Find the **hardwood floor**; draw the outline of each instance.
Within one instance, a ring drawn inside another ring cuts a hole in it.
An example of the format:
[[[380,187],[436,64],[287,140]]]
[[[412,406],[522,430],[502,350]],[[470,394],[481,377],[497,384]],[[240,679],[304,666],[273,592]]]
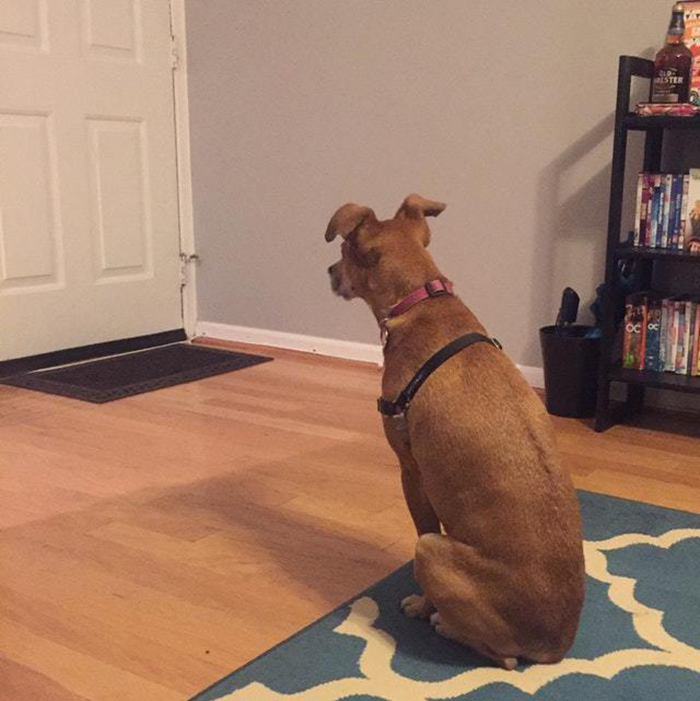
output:
[[[273,363],[99,406],[0,385],[0,699],[11,701],[183,701],[412,558],[414,534],[402,497],[398,469],[383,436],[375,405],[380,375],[377,367],[296,353],[244,346],[276,357]],[[657,431],[658,415],[633,427],[618,427],[596,435],[589,422],[556,419],[561,451],[579,487],[700,513],[700,419],[662,416],[663,431]]]

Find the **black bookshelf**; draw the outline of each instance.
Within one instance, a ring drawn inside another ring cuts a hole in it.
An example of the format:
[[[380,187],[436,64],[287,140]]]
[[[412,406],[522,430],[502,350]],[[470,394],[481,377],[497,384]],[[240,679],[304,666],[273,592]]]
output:
[[[614,251],[614,255],[617,260],[633,258],[680,261],[681,262],[697,263],[700,262],[700,254],[691,254],[686,251],[682,251],[671,249],[664,249],[647,247],[633,246],[629,244],[620,244]]]
[[[700,392],[700,377],[676,374],[668,372],[642,371],[626,369],[618,365],[611,369],[610,374],[611,380],[618,381],[633,385],[638,384],[648,387],[693,393]]]
[[[626,129],[634,131],[648,131],[672,129],[677,130],[697,129],[700,128],[700,116],[686,117],[660,116],[654,116],[642,117],[632,113],[628,113],[623,119],[623,124]]]
[[[607,294],[602,298],[602,332],[595,427],[596,431],[603,431],[629,414],[637,412],[643,407],[646,387],[690,393],[700,393],[700,378],[669,373],[621,369],[619,358],[614,357],[617,328],[615,321],[621,302],[617,267],[620,260],[634,258],[637,262],[634,283],[635,290],[650,289],[655,263],[662,261],[677,261],[689,264],[700,264],[700,256],[681,251],[632,246],[622,243],[622,213],[628,133],[632,131],[645,132],[642,171],[657,172],[661,170],[664,135],[667,130],[700,130],[700,117],[671,117],[665,116],[641,117],[630,112],[631,83],[634,77],[651,80],[654,62],[641,58],[622,55],[619,60],[616,111],[614,133],[606,255],[605,278]],[[621,382],[627,386],[627,399],[623,406],[615,406],[610,399],[611,382]]]

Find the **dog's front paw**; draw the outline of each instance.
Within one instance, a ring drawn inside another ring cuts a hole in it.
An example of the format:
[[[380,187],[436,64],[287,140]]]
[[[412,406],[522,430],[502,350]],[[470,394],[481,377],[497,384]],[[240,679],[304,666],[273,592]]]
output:
[[[439,612],[436,611],[430,615],[430,624],[439,635],[448,639],[456,639],[455,634],[445,622]]]
[[[435,609],[428,599],[425,596],[413,594],[405,598],[401,601],[401,607],[402,611],[407,617],[414,618],[428,618]]]
[[[436,611],[430,615],[430,624],[433,628],[437,628],[442,625],[442,618],[440,614]]]

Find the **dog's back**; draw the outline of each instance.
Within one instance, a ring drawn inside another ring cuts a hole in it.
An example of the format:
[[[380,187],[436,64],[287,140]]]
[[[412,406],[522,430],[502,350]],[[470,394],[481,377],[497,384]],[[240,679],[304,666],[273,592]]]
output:
[[[468,562],[453,562],[472,580],[475,576],[488,585],[490,602],[509,623],[522,655],[548,662],[561,657],[573,642],[583,601],[584,573],[580,517],[571,478],[562,468],[555,443],[551,421],[541,401],[506,355],[488,344],[476,344],[451,359],[433,374],[414,398],[407,417],[410,452],[419,469],[425,492],[448,536],[473,548],[479,555],[478,561],[469,553]],[[483,329],[458,299],[442,305],[440,312],[423,310],[434,335],[429,345],[439,346],[465,332]],[[402,339],[400,365],[411,352],[411,343],[419,347],[426,339]],[[387,353],[386,370],[391,377],[392,353]],[[416,355],[428,356],[429,352],[416,348]],[[482,572],[474,571],[479,562]]]

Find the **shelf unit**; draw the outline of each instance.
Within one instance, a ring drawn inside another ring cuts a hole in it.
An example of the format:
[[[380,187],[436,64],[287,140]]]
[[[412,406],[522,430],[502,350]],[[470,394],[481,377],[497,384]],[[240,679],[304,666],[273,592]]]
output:
[[[700,254],[690,254],[683,251],[645,247],[636,247],[629,244],[620,244],[614,249],[613,254],[616,260],[634,258],[645,259],[668,260],[676,262],[683,262],[696,263],[700,262]]]
[[[603,431],[632,413],[639,411],[643,406],[646,387],[690,393],[700,393],[700,378],[670,373],[622,369],[620,360],[613,357],[617,327],[615,320],[621,298],[618,276],[618,261],[625,259],[638,260],[638,269],[634,282],[635,290],[650,289],[654,263],[662,261],[677,261],[686,264],[700,264],[700,256],[680,251],[631,246],[621,242],[624,186],[628,134],[632,131],[645,132],[643,163],[643,171],[657,172],[661,170],[664,135],[667,130],[700,130],[700,117],[641,117],[629,111],[632,78],[652,79],[653,61],[637,57],[621,56],[619,62],[607,239],[605,277],[605,292],[602,297],[602,331],[595,427],[596,431]],[[627,400],[621,405],[613,405],[610,398],[611,382],[621,382],[627,386]]]

